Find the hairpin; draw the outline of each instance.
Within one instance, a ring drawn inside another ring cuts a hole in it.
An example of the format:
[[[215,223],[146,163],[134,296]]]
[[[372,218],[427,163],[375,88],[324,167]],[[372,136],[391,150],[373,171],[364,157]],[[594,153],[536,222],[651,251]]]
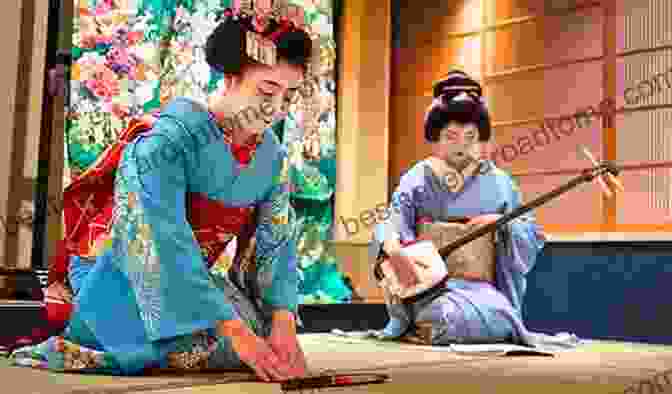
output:
[[[457,95],[453,97],[450,101],[473,101],[473,97],[466,92],[462,91]]]
[[[263,1],[247,0],[234,0],[231,8],[224,11],[224,16],[232,16],[234,20],[250,18],[251,29],[246,31],[245,38],[245,51],[248,57],[255,61],[266,65],[273,66],[277,64],[277,55],[278,51],[276,41],[281,35],[295,28],[300,28],[308,33],[312,42],[312,52],[306,66],[309,74],[315,74],[319,71],[321,63],[321,47],[319,38],[310,33],[310,29],[305,26],[305,15],[302,8],[295,4],[290,4],[288,0],[267,0]],[[277,22],[279,26],[274,32],[267,36],[262,35],[271,21]]]
[[[461,85],[463,86],[457,85],[459,86],[446,86],[441,89],[441,93],[445,93],[449,91],[471,91],[480,92],[481,90],[479,87],[475,86],[470,86],[472,85],[467,86]]]
[[[273,66],[277,64],[277,48],[275,44],[272,40],[264,38],[262,35],[254,31],[246,31],[246,53],[249,57],[258,62],[266,65]]]

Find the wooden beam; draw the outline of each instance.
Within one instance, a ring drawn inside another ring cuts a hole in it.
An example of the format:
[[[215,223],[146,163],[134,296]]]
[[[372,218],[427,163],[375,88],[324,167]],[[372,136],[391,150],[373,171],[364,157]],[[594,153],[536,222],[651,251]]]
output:
[[[657,52],[665,50],[669,50],[672,49],[672,45],[666,44],[667,45],[662,45],[649,48],[644,48],[636,49],[625,51],[621,51],[617,53],[617,57],[621,58],[634,55],[650,53]]]

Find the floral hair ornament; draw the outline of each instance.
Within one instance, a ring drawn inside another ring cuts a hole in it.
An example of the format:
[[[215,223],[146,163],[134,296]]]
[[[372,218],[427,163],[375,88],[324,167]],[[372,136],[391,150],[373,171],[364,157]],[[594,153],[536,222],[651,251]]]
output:
[[[246,55],[255,61],[266,65],[273,66],[277,65],[277,40],[282,34],[294,30],[302,30],[309,34],[312,44],[311,58],[307,65],[308,73],[313,74],[320,67],[320,42],[318,37],[311,33],[305,22],[305,13],[302,7],[291,0],[233,0],[232,8],[225,11],[225,16],[229,16],[235,19],[249,20],[249,28],[245,34],[245,47]],[[272,21],[277,23],[278,27],[270,34],[264,34]]]

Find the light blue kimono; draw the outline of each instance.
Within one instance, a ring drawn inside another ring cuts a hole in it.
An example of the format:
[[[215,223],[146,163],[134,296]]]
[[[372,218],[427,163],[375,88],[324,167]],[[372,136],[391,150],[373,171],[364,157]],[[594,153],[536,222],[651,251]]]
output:
[[[508,342],[523,344],[530,342],[523,323],[521,307],[526,287],[526,275],[534,266],[537,255],[543,247],[544,243],[533,215],[528,214],[513,220],[498,231],[496,285],[459,279],[448,279],[443,293],[436,299],[421,299],[410,306],[388,300],[387,304],[390,320],[380,336],[387,338],[398,338],[406,333],[414,321],[432,322],[432,343],[439,345],[454,343],[485,343]],[[464,187],[460,192],[454,193],[445,188],[431,170],[426,160],[418,163],[403,176],[393,196],[388,218],[376,226],[371,247],[371,258],[375,260],[384,241],[391,239],[411,241],[416,239],[416,221],[423,216],[436,221],[445,221],[450,217],[471,217],[487,214],[503,214],[521,206],[521,194],[509,175],[494,166],[493,162],[484,162],[479,175],[465,179]]]
[[[82,369],[87,371],[129,375],[141,373],[146,367],[169,367],[169,359],[185,368],[197,365],[218,368],[233,368],[242,366],[227,338],[217,338],[214,330],[218,321],[242,318],[261,336],[270,335],[270,315],[276,310],[298,311],[295,218],[289,203],[286,154],[274,133],[267,129],[249,167],[240,169],[219,129],[203,107],[188,99],[178,98],[167,106],[149,133],[138,137],[125,147],[116,178],[111,246],[93,262],[75,258],[71,261],[70,280],[76,295],[74,312],[64,336],[67,346],[76,350],[77,357],[84,353],[91,354],[84,363],[73,363],[71,351],[57,351],[58,338],[30,348],[18,349],[13,356],[15,363],[63,370]],[[187,192],[200,193],[227,206],[257,208],[256,259],[258,299],[253,299],[235,288],[225,273],[208,271],[201,249],[187,220],[185,196]]]

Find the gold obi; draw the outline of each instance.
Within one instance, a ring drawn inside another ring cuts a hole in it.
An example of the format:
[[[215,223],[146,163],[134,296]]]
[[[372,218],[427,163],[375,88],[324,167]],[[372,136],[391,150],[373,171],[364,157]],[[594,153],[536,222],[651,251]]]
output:
[[[494,233],[490,233],[474,240],[456,250],[445,259],[449,277],[473,280],[480,280],[495,283],[496,253]],[[417,238],[431,240],[437,249],[445,246],[469,232],[472,226],[457,222],[436,222],[424,224]]]

